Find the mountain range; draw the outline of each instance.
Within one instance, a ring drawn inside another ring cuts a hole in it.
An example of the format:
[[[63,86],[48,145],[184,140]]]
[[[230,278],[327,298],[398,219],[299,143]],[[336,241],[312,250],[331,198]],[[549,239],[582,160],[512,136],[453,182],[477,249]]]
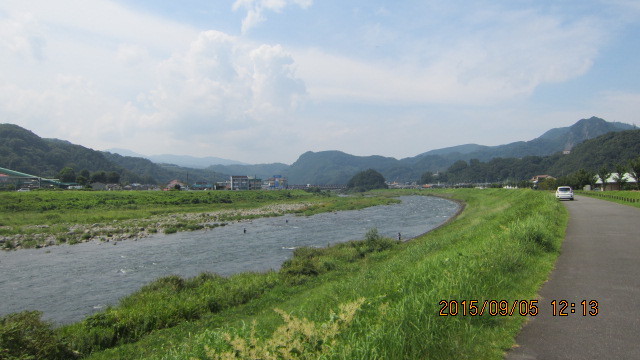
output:
[[[131,157],[145,158],[155,163],[163,164],[174,164],[183,167],[199,169],[203,169],[215,165],[250,165],[238,161],[214,157],[197,157],[185,155],[159,154],[161,155],[142,155],[129,150],[116,148],[112,148],[104,151],[124,156]]]
[[[422,173],[444,171],[458,161],[488,161],[498,158],[521,158],[531,156],[543,157],[571,149],[584,141],[614,132],[638,129],[632,125],[615,122],[608,122],[600,118],[581,119],[572,126],[552,129],[535,139],[496,146],[486,146],[475,144],[468,144],[429,151],[415,156],[402,159],[380,156],[356,156],[337,151],[305,152],[291,166],[282,163],[249,165],[214,157],[202,158],[168,155],[149,157],[127,155],[139,155],[122,149],[100,152],[57,139],[44,139],[16,125],[0,123],[0,166],[10,169],[46,177],[54,177],[65,166],[73,167],[77,171],[85,169],[89,171],[118,171],[125,182],[164,183],[176,178],[186,181],[219,181],[227,179],[229,175],[248,175],[266,178],[275,175],[287,176],[290,184],[346,184],[351,177],[361,171],[371,168],[383,174],[387,180],[403,182],[420,180]]]

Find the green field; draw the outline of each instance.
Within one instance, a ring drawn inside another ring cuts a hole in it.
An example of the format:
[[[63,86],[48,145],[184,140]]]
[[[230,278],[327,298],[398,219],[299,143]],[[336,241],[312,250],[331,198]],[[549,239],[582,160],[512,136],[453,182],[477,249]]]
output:
[[[618,203],[632,206],[640,208],[640,191],[603,191],[605,192],[597,191],[577,191],[576,194],[588,196],[597,198]]]
[[[57,329],[43,342],[57,344],[61,352],[91,359],[178,359],[267,358],[398,359],[500,359],[513,344],[515,336],[526,319],[517,308],[512,314],[497,304],[504,299],[509,305],[525,300],[525,313],[548,310],[543,303],[531,303],[558,256],[568,217],[566,210],[550,193],[527,190],[484,190],[468,189],[437,193],[466,202],[465,210],[456,220],[441,228],[406,243],[381,238],[374,230],[363,236],[363,241],[342,244],[326,249],[299,249],[279,272],[239,274],[226,279],[208,273],[192,279],[173,277],[160,279],[121,301],[119,305],[92,316],[81,322]],[[471,305],[453,315],[452,301]],[[495,300],[495,307],[478,314],[484,302],[490,303]],[[410,192],[387,192],[396,196]]]

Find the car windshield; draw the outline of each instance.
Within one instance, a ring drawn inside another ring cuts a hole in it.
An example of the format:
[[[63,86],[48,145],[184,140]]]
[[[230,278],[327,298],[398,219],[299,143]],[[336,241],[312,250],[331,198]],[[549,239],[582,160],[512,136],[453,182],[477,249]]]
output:
[[[571,191],[571,188],[569,187],[561,187],[556,191],[561,192],[567,192]]]

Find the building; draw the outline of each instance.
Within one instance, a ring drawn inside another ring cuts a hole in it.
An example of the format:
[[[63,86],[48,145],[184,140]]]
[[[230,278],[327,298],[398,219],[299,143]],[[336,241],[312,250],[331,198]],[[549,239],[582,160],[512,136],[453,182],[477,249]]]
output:
[[[183,189],[187,190],[189,188],[184,183],[179,180],[173,180],[169,182],[164,189],[166,191],[171,190],[175,190],[175,189],[179,190],[183,190]]]
[[[264,187],[268,189],[287,189],[288,183],[288,182],[287,178],[286,178],[281,175],[274,175],[274,176],[268,179],[267,180]]]
[[[211,183],[204,181],[198,181],[193,184],[192,183],[191,189],[194,190],[213,190],[215,189],[215,185]]]
[[[619,185],[616,181],[618,178],[618,173],[611,173],[609,177],[606,180],[605,186],[602,186],[603,183],[599,175],[596,175],[596,186],[599,186],[602,191],[607,191],[622,190]],[[636,184],[635,178],[628,173],[625,173],[622,178],[623,178],[625,184]]]
[[[262,188],[262,180],[254,177],[233,175],[235,176],[230,176],[230,180],[229,187],[230,190],[258,190]]]

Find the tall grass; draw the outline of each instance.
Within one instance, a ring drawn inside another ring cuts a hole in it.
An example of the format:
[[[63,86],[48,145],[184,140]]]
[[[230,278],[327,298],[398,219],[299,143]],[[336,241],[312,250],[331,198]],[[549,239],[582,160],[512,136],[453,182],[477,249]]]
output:
[[[341,244],[325,249],[298,248],[292,259],[284,264],[278,273],[242,274],[227,279],[209,274],[187,280],[176,277],[160,279],[123,300],[120,305],[88,318],[84,321],[58,330],[60,342],[92,359],[137,359],[295,358],[352,359],[501,359],[526,318],[516,313],[511,316],[472,315],[440,316],[441,301],[504,300],[511,304],[517,300],[535,300],[537,290],[549,273],[558,254],[568,216],[565,209],[549,193],[526,190],[481,190],[467,189],[444,194],[466,202],[466,209],[456,220],[446,226],[406,243],[382,238],[372,229],[362,241]],[[540,302],[539,311],[551,311]]]
[[[407,243],[397,244],[385,250],[370,253],[359,259],[354,246],[343,244],[341,250],[330,250],[319,257],[309,256],[319,264],[335,264],[309,275],[303,282],[285,287],[277,286],[266,292],[258,299],[222,312],[217,316],[188,325],[183,325],[143,338],[139,343],[122,346],[106,352],[93,354],[92,358],[206,359],[221,356],[233,347],[228,340],[249,343],[265,343],[286,324],[274,309],[319,326],[327,321],[326,314],[336,312],[342,304],[364,299],[349,325],[340,331],[322,351],[321,358],[359,359],[501,359],[505,351],[512,346],[516,334],[526,318],[516,313],[512,316],[492,316],[487,313],[481,316],[440,316],[440,300],[505,300],[511,303],[517,300],[535,300],[537,290],[549,273],[558,254],[567,219],[566,210],[549,194],[544,192],[470,189],[456,191],[453,195],[467,203],[466,209],[458,219],[447,226]],[[299,353],[290,358],[314,358],[319,356]],[[551,311],[539,302],[539,311]]]

